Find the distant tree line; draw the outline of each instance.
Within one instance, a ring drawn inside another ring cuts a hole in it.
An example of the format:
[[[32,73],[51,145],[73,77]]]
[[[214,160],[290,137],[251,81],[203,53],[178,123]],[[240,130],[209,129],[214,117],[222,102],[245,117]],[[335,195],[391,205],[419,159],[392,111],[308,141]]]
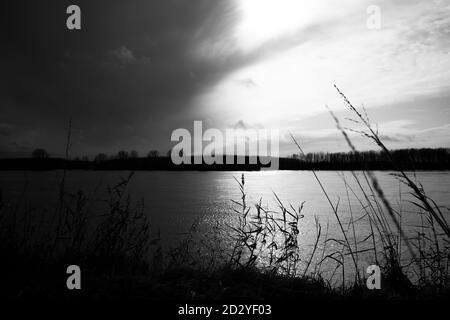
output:
[[[137,151],[133,150],[129,152],[124,150],[120,150],[120,151],[113,155],[108,155],[104,153],[100,153],[95,156],[93,160],[96,162],[101,162],[109,160],[118,159],[124,160],[127,159],[135,159],[139,158],[139,154]],[[46,159],[50,158],[50,155],[45,149],[40,148],[33,150],[30,158],[37,159]],[[150,158],[157,158],[161,156],[158,150],[150,150],[145,157]],[[83,162],[90,161],[89,156],[76,156],[70,160],[79,161],[85,161]],[[167,156],[170,156],[171,150],[167,151]]]
[[[342,169],[377,169],[381,170],[386,169],[394,169],[393,164],[400,166],[405,169],[411,170],[418,169],[446,169],[450,168],[450,149],[444,148],[423,148],[421,149],[404,149],[392,150],[389,156],[386,152],[378,151],[346,152],[330,153],[321,152],[313,153],[309,153],[305,155],[293,154],[290,159],[284,159],[282,167],[285,169],[296,168],[304,168],[333,169],[337,170]]]
[[[115,159],[122,159],[120,160],[129,159],[136,159],[140,157],[139,153],[137,151],[133,150],[129,152],[127,151],[121,150],[116,155],[110,156],[105,155],[107,154],[102,153],[98,154],[95,158],[94,160],[98,162],[103,161]],[[155,150],[151,150],[147,153],[146,157],[149,158],[155,158],[159,157],[159,151]]]
[[[279,158],[279,170],[394,170],[400,168],[404,170],[450,170],[450,149],[442,148],[433,149],[424,148],[422,149],[409,149],[391,150],[390,155],[379,151],[345,152],[330,153],[320,152],[303,155],[295,154],[289,157]],[[247,160],[243,166],[235,166],[226,164],[210,166],[206,165],[193,165],[185,164],[178,166],[174,165],[170,158],[171,150],[164,157],[156,150],[151,150],[143,157],[139,157],[138,152],[121,150],[111,157],[104,153],[97,154],[92,161],[87,157],[76,157],[68,160],[50,157],[49,153],[43,149],[37,149],[32,152],[32,159],[0,159],[1,167],[6,170],[47,169],[63,168],[74,169],[87,169],[110,170],[119,169],[142,170],[258,170],[266,166],[261,164],[250,165]]]

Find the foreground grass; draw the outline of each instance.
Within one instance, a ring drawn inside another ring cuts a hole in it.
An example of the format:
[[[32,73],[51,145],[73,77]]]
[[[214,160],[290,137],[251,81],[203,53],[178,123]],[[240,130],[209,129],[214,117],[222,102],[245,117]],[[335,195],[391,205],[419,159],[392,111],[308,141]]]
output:
[[[61,262],[53,265],[46,265],[44,269],[30,267],[25,270],[1,270],[10,272],[7,279],[3,284],[2,297],[9,299],[36,299],[65,300],[70,299],[105,300],[132,300],[139,299],[183,301],[221,301],[225,300],[240,301],[293,301],[328,300],[448,300],[450,296],[450,290],[436,290],[435,286],[423,287],[403,287],[393,286],[383,280],[382,290],[368,290],[365,285],[353,285],[345,289],[332,287],[325,280],[308,277],[292,277],[262,272],[257,269],[236,269],[225,267],[210,272],[189,268],[169,268],[156,274],[148,271],[133,273],[126,273],[118,272],[113,275],[106,273],[99,273],[83,267],[82,290],[69,290],[65,289],[66,274],[60,270],[65,270],[67,263]]]
[[[12,299],[141,299],[191,301],[212,300],[253,300],[276,301],[331,300],[433,300],[450,298],[448,287],[439,285],[432,278],[419,284],[412,284],[395,263],[384,262],[381,290],[368,290],[363,279],[339,286],[333,285],[316,271],[317,266],[311,263],[313,257],[318,254],[317,244],[320,238],[322,228],[317,224],[318,238],[309,258],[301,268],[298,252],[303,249],[298,242],[298,224],[302,217],[301,208],[288,210],[278,198],[281,214],[262,208],[259,204],[251,208],[247,206],[244,177],[238,183],[242,193],[241,201],[235,201],[237,221],[234,225],[224,226],[229,237],[230,252],[221,252],[213,249],[218,245],[216,238],[202,238],[200,242],[205,244],[200,251],[191,234],[176,247],[168,252],[162,252],[157,238],[153,239],[148,230],[148,222],[139,205],[133,205],[125,190],[131,175],[109,190],[108,211],[92,222],[92,216],[85,211],[90,201],[80,193],[62,197],[60,210],[55,211],[64,218],[52,220],[54,224],[45,225],[51,232],[40,232],[42,227],[29,219],[30,212],[18,219],[17,207],[0,202],[0,256],[2,260],[0,274],[5,275],[2,285],[1,297]],[[82,290],[66,290],[66,267],[73,264],[79,265],[82,271]],[[261,257],[267,263],[262,266]]]
[[[392,208],[372,171],[363,172],[362,177],[352,174],[359,196],[344,177],[347,196],[352,193],[360,204],[358,212],[350,210],[351,220],[344,224],[338,201],[334,203],[317,174],[312,171],[323,192],[341,232],[341,238],[329,238],[316,218],[316,240],[310,250],[299,241],[299,226],[303,217],[303,203],[297,208],[285,204],[274,194],[278,207],[276,211],[264,207],[259,203],[248,205],[244,175],[237,182],[242,196],[235,203],[233,224],[221,226],[221,230],[211,230],[201,242],[204,246],[200,249],[190,235],[171,251],[162,252],[158,237],[152,237],[142,203],[133,203],[126,189],[133,174],[108,189],[109,198],[102,200],[108,207],[103,213],[89,211],[92,200],[81,191],[69,195],[65,190],[65,171],[61,182],[57,204],[52,214],[35,212],[22,207],[25,198],[12,205],[0,197],[0,274],[4,275],[2,296],[15,299],[37,298],[60,299],[82,298],[91,299],[219,300],[232,299],[269,300],[355,300],[383,299],[388,300],[432,300],[449,298],[450,232],[445,210],[428,197],[420,183],[411,179],[395,161],[370,124],[367,115],[358,112],[343,94],[339,91],[350,110],[356,114],[356,122],[367,128],[358,132],[374,141],[393,162],[400,180],[408,189],[423,225],[417,226],[417,238],[408,238],[401,220],[402,213]],[[360,257],[361,252],[370,254],[371,262],[380,266],[382,270],[381,290],[367,290]],[[335,271],[342,272],[342,281],[349,275],[353,282],[335,286],[321,276],[322,263],[331,262],[336,264]],[[66,289],[66,267],[73,264],[79,265],[82,271],[82,291],[70,291]],[[370,232],[362,239],[355,239],[356,222],[364,219],[370,226]],[[346,131],[335,116],[336,123],[352,150],[357,152]],[[227,236],[225,250],[219,249],[217,231]],[[406,271],[413,264],[418,281],[412,281]],[[405,266],[401,258],[403,247],[409,251],[410,259]],[[303,156],[300,144],[293,138]],[[154,254],[148,255],[151,247]]]

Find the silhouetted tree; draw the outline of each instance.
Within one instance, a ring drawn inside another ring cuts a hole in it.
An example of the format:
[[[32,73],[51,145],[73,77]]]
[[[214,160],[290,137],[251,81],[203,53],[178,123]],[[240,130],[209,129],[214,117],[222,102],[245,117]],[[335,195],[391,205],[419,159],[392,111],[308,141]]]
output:
[[[156,150],[153,150],[149,151],[149,152],[147,156],[149,158],[155,158],[159,156],[159,152]]]
[[[35,149],[32,153],[32,158],[37,159],[45,159],[49,158],[49,154],[46,150],[38,148],[39,149]]]
[[[107,155],[103,153],[99,153],[98,156],[97,154],[94,160],[96,162],[101,162],[106,161],[108,157],[107,156]]]
[[[117,158],[120,159],[128,159],[129,155],[127,151],[122,151],[124,150],[120,151],[119,151],[117,155]]]

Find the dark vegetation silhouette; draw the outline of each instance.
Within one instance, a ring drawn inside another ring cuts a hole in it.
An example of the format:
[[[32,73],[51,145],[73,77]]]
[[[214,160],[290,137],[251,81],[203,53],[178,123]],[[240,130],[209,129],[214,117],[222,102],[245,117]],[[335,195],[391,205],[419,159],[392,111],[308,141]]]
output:
[[[48,159],[50,156],[48,152],[46,150],[38,148],[39,149],[35,149],[32,153],[32,158],[35,159]]]
[[[128,159],[129,157],[129,153],[126,151],[121,150],[121,152],[120,150],[117,154],[117,159],[124,160]]]
[[[97,163],[103,162],[107,160],[108,158],[108,156],[107,155],[103,153],[100,153],[96,155],[94,159],[94,162]]]
[[[155,158],[159,157],[159,152],[156,150],[152,150],[148,152],[147,157],[150,158]],[[170,156],[169,154],[168,156]]]
[[[245,157],[245,164],[238,164],[236,155],[234,164],[226,164],[226,157],[222,157],[222,164],[194,164],[194,157],[191,157],[191,164],[176,165],[172,163],[170,156],[161,156],[157,150],[150,150],[146,157],[139,157],[138,151],[119,151],[116,156],[109,156],[101,152],[91,161],[86,157],[70,159],[50,158],[48,153],[42,149],[36,149],[33,153],[31,158],[0,159],[1,170],[43,170],[56,169],[111,170],[210,170],[222,170],[226,171],[237,170],[251,171],[260,170],[271,165],[254,164],[250,164],[249,157]],[[450,170],[450,150],[445,148],[424,148],[420,149],[408,149],[392,150],[388,156],[384,151],[358,151],[331,153],[317,152],[319,153],[295,154],[288,158],[279,158],[279,170],[396,170],[392,160],[402,164],[402,168],[409,171],[420,170]]]
[[[402,149],[390,151],[390,155],[383,151],[358,151],[331,153],[318,152],[320,153],[295,154],[290,158],[280,158],[280,169],[304,170],[308,170],[312,169],[317,170],[393,170],[395,167],[392,161],[402,164],[404,170],[450,170],[450,149],[442,148],[423,148],[421,149]]]

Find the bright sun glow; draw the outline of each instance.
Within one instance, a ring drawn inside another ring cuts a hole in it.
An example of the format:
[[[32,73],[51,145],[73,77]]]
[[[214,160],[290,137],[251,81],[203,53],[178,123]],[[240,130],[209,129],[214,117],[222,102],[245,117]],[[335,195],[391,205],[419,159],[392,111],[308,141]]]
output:
[[[309,24],[319,12],[320,8],[316,1],[282,0],[245,0],[238,3],[242,14],[241,22],[236,31],[241,47],[245,49],[251,49],[265,41],[269,40],[283,34],[294,32],[300,28]]]
[[[228,127],[240,121],[268,128],[285,129],[291,131],[304,129],[301,125],[314,129],[317,123],[306,120],[327,113],[326,105],[335,110],[346,108],[333,87],[334,82],[356,103],[364,103],[367,108],[390,105],[412,100],[419,96],[437,94],[450,79],[449,69],[440,67],[450,65],[450,57],[447,50],[435,50],[443,41],[437,37],[435,43],[425,48],[423,43],[410,41],[405,35],[403,19],[398,18],[399,11],[391,10],[397,17],[393,20],[384,12],[386,27],[376,31],[366,28],[367,10],[370,0],[317,0],[313,1],[291,0],[242,0],[238,2],[241,14],[234,29],[233,46],[226,40],[216,47],[230,48],[228,53],[233,57],[248,57],[248,61],[223,77],[215,85],[198,97],[195,102],[201,115],[211,119],[217,127]],[[419,30],[436,29],[435,23],[421,20],[422,10],[409,14],[409,23]],[[442,13],[437,7],[432,16],[440,17]],[[205,52],[215,52],[210,46]]]

